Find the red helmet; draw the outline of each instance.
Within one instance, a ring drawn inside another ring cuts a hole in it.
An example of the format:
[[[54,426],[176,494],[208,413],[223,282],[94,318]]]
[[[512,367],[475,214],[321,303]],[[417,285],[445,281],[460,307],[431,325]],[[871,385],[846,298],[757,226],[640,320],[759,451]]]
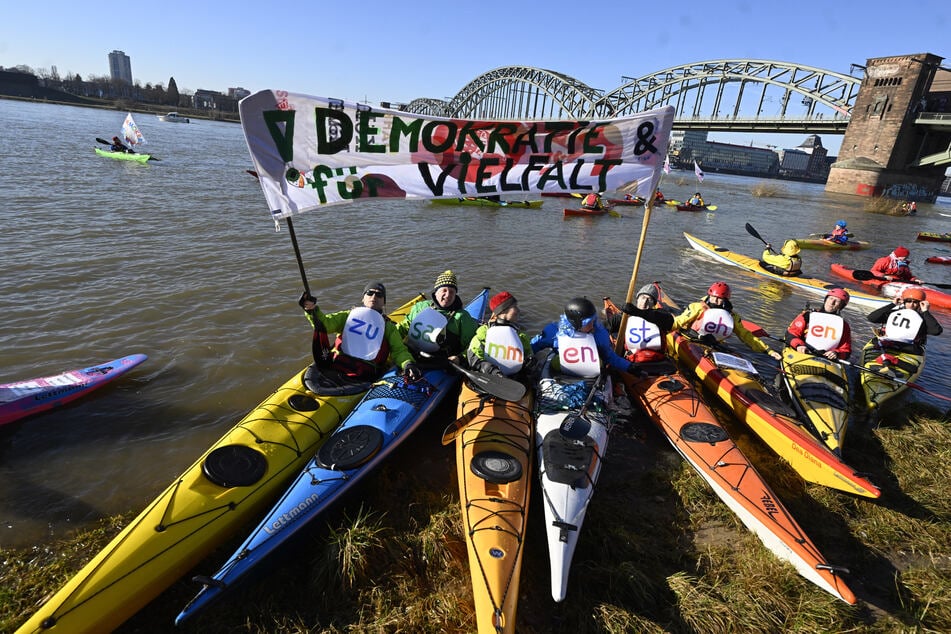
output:
[[[849,293],[845,289],[837,287],[828,289],[826,297],[833,297],[837,298],[843,302],[843,307],[849,303],[850,297]]]
[[[729,285],[723,282],[714,282],[709,288],[707,292],[707,296],[718,297],[724,299],[729,299],[731,294]]]
[[[901,294],[901,300],[911,299],[916,300],[920,302],[926,300],[926,294],[922,289],[914,287],[906,287]]]

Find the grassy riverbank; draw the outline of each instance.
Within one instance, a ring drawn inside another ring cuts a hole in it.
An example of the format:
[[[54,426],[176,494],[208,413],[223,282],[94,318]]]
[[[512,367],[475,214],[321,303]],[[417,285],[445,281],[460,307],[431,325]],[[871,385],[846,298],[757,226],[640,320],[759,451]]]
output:
[[[951,431],[946,413],[923,405],[911,405],[877,430],[855,425],[846,442],[845,460],[883,487],[882,499],[873,501],[806,484],[742,427],[731,424],[731,432],[830,563],[850,568],[846,581],[861,600],[851,607],[809,584],[764,548],[739,522],[646,420],[634,419],[615,429],[598,490],[582,532],[565,603],[554,605],[549,596],[547,553],[537,486],[532,504],[521,585],[517,631],[526,632],[951,632]],[[446,406],[428,422],[330,516],[317,523],[267,575],[212,607],[177,632],[474,632],[469,572],[459,516],[452,447],[441,447],[438,437],[453,408]],[[0,551],[0,631],[10,632],[130,520],[132,515],[104,520],[98,529],[34,551]],[[198,587],[184,578],[123,626],[119,632],[170,632],[175,615]],[[237,544],[238,538],[196,568],[196,573],[211,574]]]

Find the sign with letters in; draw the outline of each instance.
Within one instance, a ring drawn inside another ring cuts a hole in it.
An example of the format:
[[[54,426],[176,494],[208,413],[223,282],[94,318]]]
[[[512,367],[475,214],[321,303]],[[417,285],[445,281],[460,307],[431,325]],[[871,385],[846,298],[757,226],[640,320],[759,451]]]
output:
[[[653,192],[662,172],[675,111],[669,106],[625,117],[586,121],[564,120],[472,120],[434,117],[276,90],[264,90],[243,99],[239,105],[241,123],[259,181],[275,220],[336,204],[391,198],[420,199],[559,192],[587,193],[612,191],[622,187],[646,197]]]

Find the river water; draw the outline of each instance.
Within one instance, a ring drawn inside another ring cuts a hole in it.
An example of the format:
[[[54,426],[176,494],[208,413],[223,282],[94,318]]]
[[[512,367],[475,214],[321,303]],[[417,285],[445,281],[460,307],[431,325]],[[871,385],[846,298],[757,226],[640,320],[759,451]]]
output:
[[[252,166],[239,125],[219,122],[164,123],[149,114],[135,117],[152,153],[162,160],[143,165],[97,157],[94,138],[118,135],[125,112],[0,100],[0,316],[0,384],[91,365],[133,353],[147,353],[149,359],[120,381],[66,407],[0,428],[0,546],[38,546],[110,515],[141,509],[249,410],[309,362],[311,329],[295,303],[303,285],[287,230],[275,231],[257,182],[244,171]],[[542,209],[448,207],[419,202],[365,203],[302,216],[294,222],[312,292],[326,309],[356,304],[367,280],[384,281],[392,308],[418,291],[428,292],[438,272],[452,267],[467,300],[484,285],[514,293],[523,309],[522,322],[532,333],[554,318],[572,295],[625,297],[642,225],[643,209],[618,207],[624,217],[562,218],[564,199],[546,198]],[[828,265],[836,260],[861,269],[899,244],[910,247],[915,274],[934,282],[951,283],[951,267],[923,263],[927,255],[951,255],[951,244],[915,242],[916,231],[951,231],[951,200],[919,205],[918,217],[894,217],[863,212],[864,199],[824,193],[822,185],[769,181],[783,195],[767,198],[751,195],[761,180],[710,173],[700,186],[692,173],[674,172],[661,183],[667,197],[683,200],[699,188],[715,213],[680,213],[661,207],[652,212],[637,283],[660,280],[673,298],[685,302],[701,297],[711,282],[724,279],[732,286],[739,313],[779,335],[811,296],[710,261],[688,247],[683,231],[739,251],[759,255],[763,244],[743,230],[747,221],[776,245],[784,239],[827,230],[842,217],[857,237],[874,241],[872,250],[844,253],[804,251],[806,272],[828,278]],[[928,366],[920,383],[925,389],[951,396],[951,312],[936,312],[948,332],[930,341]],[[871,333],[861,309],[847,308],[857,349]]]

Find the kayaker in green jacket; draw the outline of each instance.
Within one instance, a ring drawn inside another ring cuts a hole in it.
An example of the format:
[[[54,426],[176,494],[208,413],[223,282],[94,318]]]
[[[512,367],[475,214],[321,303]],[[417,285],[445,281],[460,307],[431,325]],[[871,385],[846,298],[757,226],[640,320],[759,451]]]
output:
[[[314,327],[314,352],[315,362],[324,369],[330,368],[351,379],[372,380],[383,374],[390,367],[390,361],[401,369],[410,380],[417,380],[422,374],[410,352],[405,345],[395,323],[383,313],[387,296],[385,286],[379,282],[371,282],[365,286],[361,305],[351,309],[328,313],[322,312],[316,303],[316,299],[305,291],[299,299],[299,305],[304,309],[306,317]],[[338,333],[332,348],[329,342],[328,333]]]
[[[397,327],[410,349],[437,364],[445,364],[447,359],[455,363],[460,363],[465,357],[465,353],[479,325],[477,321],[466,311],[458,294],[458,280],[452,270],[446,270],[437,276],[430,299],[417,302]]]
[[[674,327],[685,331],[688,336],[703,343],[714,343],[723,341],[733,333],[753,351],[760,353],[765,352],[777,361],[782,359],[781,354],[771,349],[760,339],[743,326],[742,319],[734,310],[730,301],[731,289],[725,282],[717,281],[710,286],[706,296],[700,301],[689,304],[685,310],[674,319]]]
[[[489,305],[492,312],[488,323],[480,326],[471,341],[467,353],[469,364],[472,369],[482,373],[501,375],[524,381],[528,381],[528,376],[534,364],[534,357],[529,336],[523,332],[517,322],[520,311],[515,297],[507,291],[503,291],[491,297]]]

